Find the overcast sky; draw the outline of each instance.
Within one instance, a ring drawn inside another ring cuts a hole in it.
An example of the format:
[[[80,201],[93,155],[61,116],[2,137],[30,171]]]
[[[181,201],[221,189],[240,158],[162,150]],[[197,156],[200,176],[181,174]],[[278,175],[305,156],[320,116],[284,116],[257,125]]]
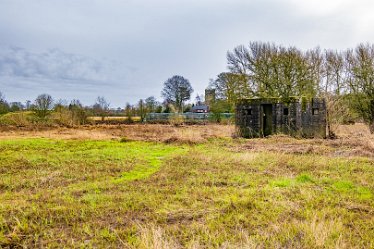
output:
[[[189,79],[194,89],[193,96],[204,93],[210,79],[227,70],[226,52],[241,44],[247,44],[251,41],[273,42],[287,46],[292,45],[305,49],[317,47],[339,49],[351,48],[362,42],[374,43],[374,0],[319,0],[315,1],[287,0],[36,0],[0,0],[0,89],[9,101],[17,101],[34,100],[39,93],[49,93],[56,99],[79,99],[86,105],[92,105],[98,95],[103,96],[111,103],[111,107],[124,106],[126,102],[135,103],[141,98],[145,98],[152,95],[161,100],[160,94],[164,81],[176,74],[181,75]]]

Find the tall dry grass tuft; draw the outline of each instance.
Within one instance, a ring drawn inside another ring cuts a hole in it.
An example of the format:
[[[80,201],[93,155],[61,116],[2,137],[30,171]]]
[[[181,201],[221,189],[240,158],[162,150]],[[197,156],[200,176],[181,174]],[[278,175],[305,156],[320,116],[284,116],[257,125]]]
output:
[[[192,239],[188,244],[183,246],[179,243],[173,238],[169,237],[162,228],[154,225],[146,226],[142,226],[138,224],[137,226],[140,233],[140,243],[138,248],[151,249],[177,249],[181,248],[196,249],[200,249],[207,248],[206,245],[203,245],[197,240]],[[234,249],[238,248],[249,249],[254,249],[263,248],[263,245],[258,244],[254,239],[249,236],[248,232],[241,229],[237,231],[240,238],[238,242],[234,243],[231,241],[227,241],[217,248],[224,249]],[[207,233],[206,236],[211,237],[210,239],[214,242],[215,237],[211,234]]]
[[[264,246],[263,245],[256,242],[253,238],[249,236],[248,232],[243,230],[244,229],[239,229],[237,232],[240,239],[238,243],[226,242],[222,244],[221,249],[234,249],[238,248],[247,249],[255,249],[264,248]]]
[[[340,235],[343,229],[343,223],[339,220],[329,218],[324,215],[321,217],[314,215],[311,221],[303,221],[300,225],[305,234],[307,240],[318,248],[323,248],[330,244],[334,240],[335,240],[333,247],[336,248],[344,248],[344,241]],[[332,238],[339,236],[338,241]]]
[[[374,135],[372,133],[371,135],[369,128],[366,124],[362,123],[357,123],[353,125],[341,125],[337,128],[336,133],[338,136],[339,137],[369,137]]]
[[[144,226],[138,225],[138,229],[140,232],[140,241],[139,248],[150,249],[173,249],[182,248],[178,243],[171,238],[167,236],[162,228],[154,226]]]

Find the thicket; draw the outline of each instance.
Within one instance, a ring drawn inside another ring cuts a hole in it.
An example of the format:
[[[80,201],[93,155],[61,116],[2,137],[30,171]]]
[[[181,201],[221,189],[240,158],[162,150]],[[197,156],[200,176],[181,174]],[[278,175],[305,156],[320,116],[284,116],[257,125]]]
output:
[[[7,103],[3,96],[0,102],[0,109],[3,110],[0,117],[0,125],[30,126],[33,125],[57,125],[70,126],[86,124],[87,122],[88,110],[77,100],[73,100],[68,104],[63,101],[59,101],[54,104],[51,96],[47,94],[41,94],[35,99],[34,103],[25,108],[21,103],[19,109],[13,111],[12,109],[6,107],[12,106]]]
[[[265,97],[278,97],[286,100],[292,96],[323,97],[327,100],[329,127],[333,133],[333,126],[359,118],[370,126],[372,132],[374,132],[374,45],[368,44],[360,44],[354,49],[348,49],[344,51],[330,50],[322,51],[319,47],[305,51],[299,49],[295,47],[286,47],[270,43],[258,42],[250,42],[248,46],[239,46],[227,53],[228,71],[220,74],[210,84],[210,88],[215,89],[217,99],[226,101],[233,111],[237,100],[242,98]]]

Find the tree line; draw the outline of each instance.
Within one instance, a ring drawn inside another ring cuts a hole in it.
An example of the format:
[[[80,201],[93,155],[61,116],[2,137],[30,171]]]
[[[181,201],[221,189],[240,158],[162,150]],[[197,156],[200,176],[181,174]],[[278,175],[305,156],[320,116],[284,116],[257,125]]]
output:
[[[7,102],[4,95],[0,92],[0,115],[12,112],[17,112],[28,111],[32,114],[31,119],[32,122],[47,122],[53,115],[53,120],[60,124],[69,125],[78,125],[87,123],[88,116],[99,116],[103,122],[106,116],[125,116],[128,123],[132,123],[135,116],[140,117],[140,121],[144,121],[147,113],[189,112],[193,106],[190,104],[185,105],[185,101],[189,100],[193,91],[190,82],[185,78],[179,75],[175,75],[164,82],[164,86],[161,92],[164,101],[160,102],[153,96],[144,99],[140,99],[135,105],[128,103],[122,108],[114,109],[110,107],[110,103],[102,96],[98,96],[94,104],[90,106],[84,106],[79,100],[74,99],[69,102],[65,100],[59,100],[55,101],[50,94],[41,94],[33,101],[26,101],[25,105],[20,102]],[[202,102],[199,98],[198,103]]]
[[[327,99],[329,113],[328,120],[332,122],[340,122],[342,118],[355,115],[370,125],[372,133],[374,130],[374,44],[359,44],[353,49],[347,49],[342,51],[332,50],[322,50],[318,47],[305,51],[292,46],[288,47],[266,42],[250,42],[248,46],[240,45],[227,53],[228,72],[221,73],[210,83],[210,87],[216,90],[217,99],[223,101],[233,110],[237,99],[259,97],[279,97],[286,101],[290,96],[323,97]]]
[[[234,112],[237,99],[259,97],[278,97],[286,101],[292,96],[317,97],[325,98],[327,103],[329,134],[333,134],[333,125],[360,119],[368,124],[374,133],[374,44],[359,44],[354,48],[340,51],[334,50],[323,50],[318,47],[304,51],[293,46],[287,47],[267,42],[251,42],[246,46],[240,45],[227,53],[227,59],[228,71],[220,73],[216,78],[210,81],[208,89],[214,89],[215,96],[210,103],[210,109],[213,113]],[[139,100],[135,105],[127,103],[123,109],[114,110],[109,108],[111,104],[103,97],[98,97],[92,106],[83,106],[79,100],[54,102],[51,96],[42,93],[34,102],[27,101],[25,105],[18,102],[8,103],[0,92],[0,114],[25,110],[29,110],[33,112],[35,120],[43,121],[53,112],[58,114],[61,120],[65,119],[72,124],[82,124],[86,122],[88,116],[100,116],[104,120],[105,116],[116,115],[124,115],[130,123],[133,116],[139,116],[142,122],[148,112],[189,112],[193,105],[184,103],[192,98],[193,89],[188,79],[182,76],[176,75],[165,81],[161,93],[164,102],[158,102],[154,96]],[[196,104],[204,103],[203,97],[197,95]]]

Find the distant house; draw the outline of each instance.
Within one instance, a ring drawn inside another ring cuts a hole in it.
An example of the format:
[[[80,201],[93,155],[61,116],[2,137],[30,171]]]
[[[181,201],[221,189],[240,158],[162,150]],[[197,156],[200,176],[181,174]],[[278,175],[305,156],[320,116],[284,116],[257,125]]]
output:
[[[197,106],[193,106],[191,111],[194,113],[208,113],[209,111],[209,107],[206,105],[195,105]]]

